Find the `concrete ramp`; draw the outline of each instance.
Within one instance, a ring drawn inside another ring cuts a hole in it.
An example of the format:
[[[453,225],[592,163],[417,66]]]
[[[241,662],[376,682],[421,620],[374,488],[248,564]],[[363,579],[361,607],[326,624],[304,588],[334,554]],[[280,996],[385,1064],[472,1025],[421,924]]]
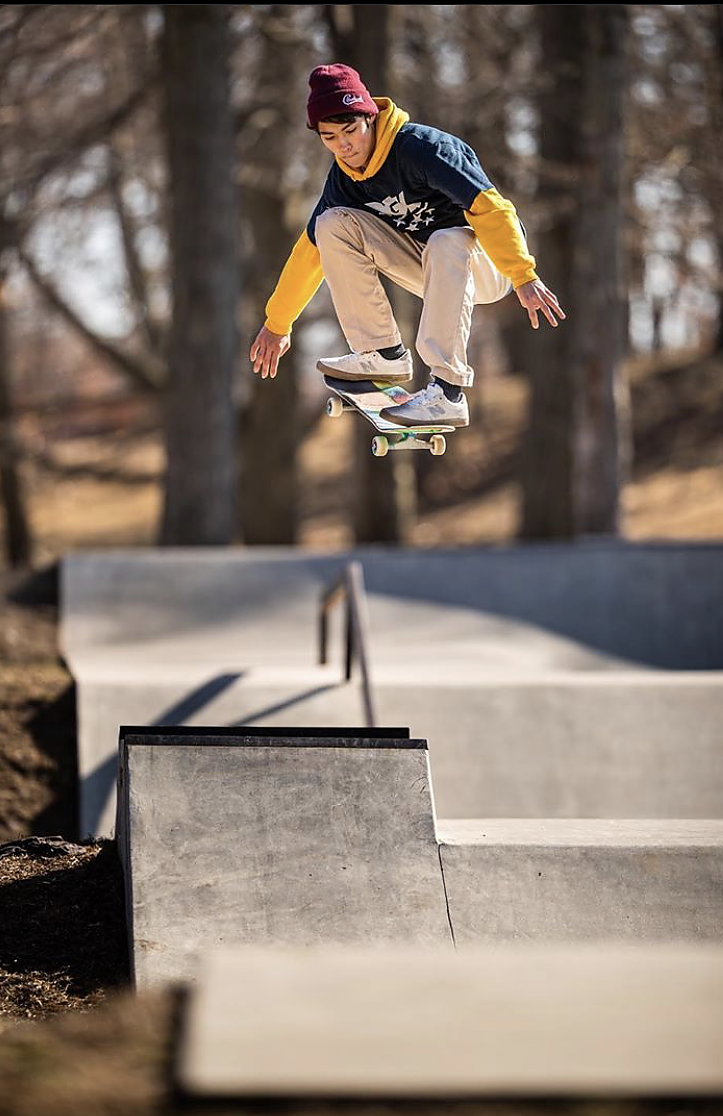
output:
[[[457,947],[506,942],[587,942],[603,940],[622,943],[707,942],[720,944],[723,940],[723,820],[486,819],[465,821],[439,820],[437,828],[451,922]]]
[[[317,639],[320,595],[350,559],[362,562],[370,616],[372,671],[381,724],[406,724],[429,741],[441,817],[722,817],[720,732],[723,685],[723,546],[710,544],[636,544],[602,541],[442,551],[370,547],[330,554],[291,548],[199,548],[90,552],[65,557],[62,567],[61,646],[77,684],[81,835],[110,836],[114,811],[118,730],[121,724],[186,725],[355,725],[362,714],[358,684],[341,684],[342,613],[332,616],[331,665],[317,667]]]
[[[197,1101],[252,1098],[440,1099],[521,1097],[560,1098],[721,1096],[723,1088],[723,950],[708,946],[695,949],[508,946],[455,953],[418,949],[293,951],[228,949],[205,960],[186,1013],[178,1062],[181,1087]],[[544,1112],[569,1111],[567,1103]],[[381,1103],[373,1111],[393,1111]]]
[[[358,730],[357,736],[248,735],[212,729],[186,731],[125,728],[121,732],[117,840],[125,878],[132,965],[138,986],[191,976],[199,954],[224,943],[281,945],[414,943],[452,948],[435,828],[426,741],[392,737],[395,730]]]

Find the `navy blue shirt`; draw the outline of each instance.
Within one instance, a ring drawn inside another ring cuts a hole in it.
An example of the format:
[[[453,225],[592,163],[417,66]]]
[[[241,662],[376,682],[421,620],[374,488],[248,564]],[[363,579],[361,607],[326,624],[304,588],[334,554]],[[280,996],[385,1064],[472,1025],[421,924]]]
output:
[[[426,242],[437,229],[468,226],[463,210],[469,210],[479,193],[493,188],[471,147],[453,135],[434,128],[407,122],[400,129],[383,164],[377,173],[367,179],[355,181],[334,162],[327,178],[322,195],[314,210],[307,226],[308,238],[316,245],[315,226],[317,217],[331,207],[343,207],[357,209],[373,214],[401,232],[410,234],[415,240]]]

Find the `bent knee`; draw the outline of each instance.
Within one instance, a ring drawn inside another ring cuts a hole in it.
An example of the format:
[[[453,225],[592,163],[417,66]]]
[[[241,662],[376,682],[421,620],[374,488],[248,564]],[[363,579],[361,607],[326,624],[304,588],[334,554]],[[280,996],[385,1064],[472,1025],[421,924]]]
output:
[[[425,252],[429,255],[446,255],[469,256],[480,247],[473,229],[466,227],[453,227],[436,230],[427,241]]]
[[[351,216],[351,209],[344,207],[333,207],[326,210],[316,218],[315,231],[316,236],[323,235],[338,228],[343,221]]]

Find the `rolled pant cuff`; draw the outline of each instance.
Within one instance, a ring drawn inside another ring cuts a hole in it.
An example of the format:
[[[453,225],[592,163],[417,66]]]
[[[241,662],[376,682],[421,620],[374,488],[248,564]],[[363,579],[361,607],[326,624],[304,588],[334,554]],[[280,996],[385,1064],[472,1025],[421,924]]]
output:
[[[474,379],[474,371],[464,374],[460,374],[443,367],[432,367],[430,370],[432,377],[438,377],[446,382],[453,384],[462,388],[467,388],[472,386]]]
[[[351,337],[347,336],[346,339],[352,351],[358,353],[394,347],[402,343],[401,335],[398,334],[394,335],[389,335],[377,339],[373,338]]]

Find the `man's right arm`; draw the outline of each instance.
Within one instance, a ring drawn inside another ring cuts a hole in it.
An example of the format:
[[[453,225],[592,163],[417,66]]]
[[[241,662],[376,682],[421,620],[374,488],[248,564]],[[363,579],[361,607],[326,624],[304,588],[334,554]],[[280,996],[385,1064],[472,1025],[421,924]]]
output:
[[[294,323],[317,291],[323,280],[323,275],[318,248],[310,240],[305,228],[292,251],[281,273],[275,289],[266,306],[266,316],[265,327],[275,334],[289,334]]]
[[[324,278],[318,248],[310,241],[306,228],[299,238],[281,273],[275,289],[266,306],[266,321],[253,343],[249,355],[256,374],[260,373],[263,378],[276,376],[279,360],[291,346],[290,336],[293,324],[317,291]]]
[[[324,279],[318,247],[313,241],[316,219],[329,205],[328,197],[329,177],[324,190],[317,203],[306,227],[298,239],[282,271],[276,286],[266,306],[266,320],[250,349],[250,358],[253,364],[255,373],[260,373],[263,378],[276,376],[279,360],[291,346],[290,334],[294,323],[311,300]]]

